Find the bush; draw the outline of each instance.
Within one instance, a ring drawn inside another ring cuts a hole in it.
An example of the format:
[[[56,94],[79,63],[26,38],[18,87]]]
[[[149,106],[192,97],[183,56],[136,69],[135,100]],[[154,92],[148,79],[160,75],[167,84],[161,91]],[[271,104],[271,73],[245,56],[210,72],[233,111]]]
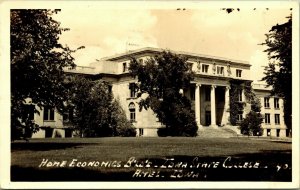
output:
[[[160,137],[164,137],[168,136],[168,129],[166,128],[159,128],[157,131],[158,136]]]
[[[255,135],[261,136],[262,134],[261,124],[263,119],[260,113],[254,112],[255,111],[250,111],[246,116],[246,118],[242,121],[240,125],[241,132],[243,135],[254,136],[252,135],[257,136]]]
[[[119,101],[118,100],[114,100],[112,104],[112,110],[111,114],[112,124],[113,128],[115,129],[114,136],[118,136],[127,137],[136,136],[136,131],[132,123],[128,120],[124,111],[120,105]]]

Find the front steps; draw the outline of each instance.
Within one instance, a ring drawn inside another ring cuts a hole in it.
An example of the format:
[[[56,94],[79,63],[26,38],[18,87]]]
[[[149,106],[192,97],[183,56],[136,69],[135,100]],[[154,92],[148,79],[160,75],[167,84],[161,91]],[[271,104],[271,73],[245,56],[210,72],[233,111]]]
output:
[[[204,127],[200,127],[198,131],[198,137],[203,138],[216,138],[216,137],[220,138],[224,138],[237,137],[238,135],[238,130],[236,126],[232,126],[216,127],[210,127],[202,126]]]

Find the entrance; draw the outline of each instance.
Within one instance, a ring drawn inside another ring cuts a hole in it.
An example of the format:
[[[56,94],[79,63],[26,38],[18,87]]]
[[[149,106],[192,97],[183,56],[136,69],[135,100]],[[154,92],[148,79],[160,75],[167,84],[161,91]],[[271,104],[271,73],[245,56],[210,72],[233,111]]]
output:
[[[205,114],[205,125],[207,126],[211,125],[211,112],[210,111],[206,111]]]

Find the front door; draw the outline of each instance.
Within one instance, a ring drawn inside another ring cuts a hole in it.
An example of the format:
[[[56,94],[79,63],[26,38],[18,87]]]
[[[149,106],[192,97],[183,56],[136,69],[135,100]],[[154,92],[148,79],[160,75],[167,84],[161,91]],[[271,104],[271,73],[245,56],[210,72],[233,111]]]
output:
[[[206,111],[205,114],[205,125],[207,126],[211,125],[211,112],[210,111]]]

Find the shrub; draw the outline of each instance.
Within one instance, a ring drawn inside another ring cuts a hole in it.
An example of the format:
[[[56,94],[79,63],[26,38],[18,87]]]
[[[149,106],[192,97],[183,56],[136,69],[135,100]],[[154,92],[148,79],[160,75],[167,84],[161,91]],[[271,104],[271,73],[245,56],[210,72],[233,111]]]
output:
[[[240,125],[241,133],[244,135],[252,136],[252,135],[256,136],[257,135],[261,136],[262,134],[261,124],[263,119],[260,113],[254,112],[255,111],[250,111],[246,116],[246,118],[242,121]]]

